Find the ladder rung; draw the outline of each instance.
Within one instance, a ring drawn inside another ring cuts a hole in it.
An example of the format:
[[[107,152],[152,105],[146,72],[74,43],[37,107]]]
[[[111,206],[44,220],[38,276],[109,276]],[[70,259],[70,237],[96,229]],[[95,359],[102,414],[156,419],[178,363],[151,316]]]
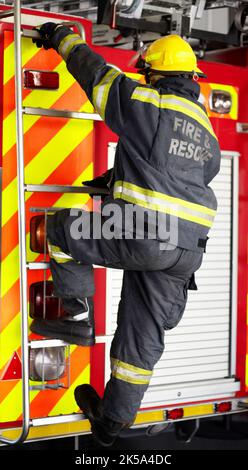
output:
[[[24,107],[23,109],[23,113],[27,115],[34,115],[52,117],[67,118],[74,119],[91,120],[98,121],[102,121],[101,117],[98,114],[94,113],[88,113],[72,111],[62,110],[50,109],[31,107]]]
[[[57,385],[56,383],[54,384],[36,385],[31,385],[30,387],[30,391],[38,390],[40,391],[49,390],[53,390],[64,389],[65,387],[62,383],[58,383]]]
[[[28,262],[26,266],[28,270],[46,270],[50,268],[50,263],[48,262]],[[105,269],[105,267],[100,265],[97,265],[93,264],[93,268],[98,269]]]
[[[45,270],[50,268],[50,263],[48,262],[30,262],[26,264],[27,268],[27,269],[32,270]]]
[[[23,28],[21,31],[22,36],[25,37],[35,39],[39,39],[41,37],[38,31],[37,31],[33,29],[29,29]]]
[[[43,348],[54,347],[65,346],[69,346],[69,343],[67,343],[61,340],[57,339],[43,339],[41,340],[31,340],[29,343],[29,347],[32,349]]]
[[[54,338],[50,339],[32,340],[29,341],[29,347],[32,349],[42,348],[53,347],[66,346],[70,346],[70,343],[68,343],[59,339]],[[110,337],[111,339],[113,335],[108,335],[102,336],[104,335],[100,336],[96,336],[96,343],[105,343]]]
[[[109,194],[109,191],[102,188],[97,188],[82,186],[72,186],[60,185],[30,184],[26,184],[24,187],[25,191],[30,192],[45,192],[56,193],[54,192],[61,193],[68,193],[89,194],[100,194],[102,195]]]

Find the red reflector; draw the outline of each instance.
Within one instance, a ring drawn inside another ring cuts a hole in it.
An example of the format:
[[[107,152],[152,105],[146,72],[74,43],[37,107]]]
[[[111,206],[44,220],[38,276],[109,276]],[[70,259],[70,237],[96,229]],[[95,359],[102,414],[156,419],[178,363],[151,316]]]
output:
[[[183,408],[177,408],[179,409],[168,410],[167,413],[167,419],[174,420],[183,418],[184,412]]]
[[[53,281],[46,281],[46,285],[44,287],[44,282],[38,282],[31,284],[30,289],[29,295],[30,305],[30,318],[42,318],[50,320],[62,317],[65,315],[60,299],[54,296],[53,289]],[[45,302],[43,301],[45,296]]]
[[[223,403],[219,403],[215,405],[215,411],[221,413],[231,411],[232,407],[232,403],[230,402],[221,402]]]
[[[36,215],[38,216],[33,216],[30,220],[30,248],[33,252],[44,253],[46,248],[46,250],[47,254],[48,253],[48,249],[46,244],[45,229],[45,219],[44,215]]]
[[[24,73],[24,87],[26,88],[33,89],[56,90],[59,88],[59,74],[56,72],[47,71],[33,70],[25,70]]]

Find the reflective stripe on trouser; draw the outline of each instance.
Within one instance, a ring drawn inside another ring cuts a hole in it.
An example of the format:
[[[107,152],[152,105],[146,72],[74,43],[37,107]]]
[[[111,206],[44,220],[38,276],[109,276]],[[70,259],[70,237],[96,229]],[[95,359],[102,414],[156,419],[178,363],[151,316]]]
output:
[[[73,261],[73,258],[68,254],[62,251],[61,248],[52,244],[48,241],[48,249],[50,258],[55,260],[56,262],[60,264],[65,263],[71,261]]]
[[[53,245],[61,247],[62,251],[69,253],[77,262],[58,263],[52,258],[51,267],[54,283],[58,292],[74,297],[89,297],[93,295],[86,289],[92,289],[94,279],[89,277],[93,264],[116,268],[124,269],[123,287],[118,312],[118,324],[111,347],[112,374],[104,392],[104,414],[115,421],[122,422],[129,422],[134,419],[150,381],[153,381],[152,372],[164,349],[164,330],[173,328],[177,325],[183,314],[187,298],[187,288],[189,279],[192,273],[198,269],[202,260],[202,253],[177,248],[167,251],[161,251],[159,242],[155,240],[134,240],[75,239],[70,236],[70,226],[77,216],[71,216],[69,210],[63,210],[47,218],[48,238]],[[90,225],[94,223],[91,213]],[[94,214],[94,217],[101,217],[101,214]]]
[[[149,190],[125,181],[116,181],[114,185],[114,192],[113,194],[115,199],[119,198],[142,207],[164,213],[170,214],[182,219],[196,223],[210,228],[213,224],[216,211],[203,205],[193,203],[155,191]]]

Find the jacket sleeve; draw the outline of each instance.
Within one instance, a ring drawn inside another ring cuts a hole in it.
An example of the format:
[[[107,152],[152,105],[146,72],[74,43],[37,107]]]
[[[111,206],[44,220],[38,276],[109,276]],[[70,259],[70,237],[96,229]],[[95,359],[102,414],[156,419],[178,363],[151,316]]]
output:
[[[221,158],[221,154],[218,141],[216,139],[212,138],[213,141],[211,151],[212,158],[208,160],[204,166],[204,181],[206,185],[208,185],[218,173],[220,169]]]
[[[68,27],[60,27],[57,31],[53,38],[53,43],[54,47],[65,60],[69,71],[75,78],[86,93],[89,99],[100,116],[113,131],[119,135],[122,133],[128,111],[131,96],[138,83],[126,77],[122,72],[107,64],[102,56],[94,52],[79,36],[74,34]]]

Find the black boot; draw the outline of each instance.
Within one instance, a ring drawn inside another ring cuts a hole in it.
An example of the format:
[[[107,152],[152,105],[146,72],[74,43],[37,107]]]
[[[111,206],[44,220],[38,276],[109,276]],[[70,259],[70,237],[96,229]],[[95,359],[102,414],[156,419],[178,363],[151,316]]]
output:
[[[121,430],[125,428],[130,427],[132,423],[120,423],[112,420],[103,415],[103,403],[101,399],[95,390],[92,386],[87,384],[84,384],[77,387],[74,392],[75,399],[78,406],[82,410],[86,417],[90,421],[91,425],[92,434],[96,441],[101,445],[105,447],[108,447],[113,445],[115,441]]]
[[[85,298],[81,299],[62,299],[63,307],[67,315],[61,319],[48,320],[44,319],[34,319],[30,327],[31,331],[42,336],[59,339],[71,344],[75,344],[85,346],[90,346],[95,344],[94,312],[94,307],[92,298]]]

